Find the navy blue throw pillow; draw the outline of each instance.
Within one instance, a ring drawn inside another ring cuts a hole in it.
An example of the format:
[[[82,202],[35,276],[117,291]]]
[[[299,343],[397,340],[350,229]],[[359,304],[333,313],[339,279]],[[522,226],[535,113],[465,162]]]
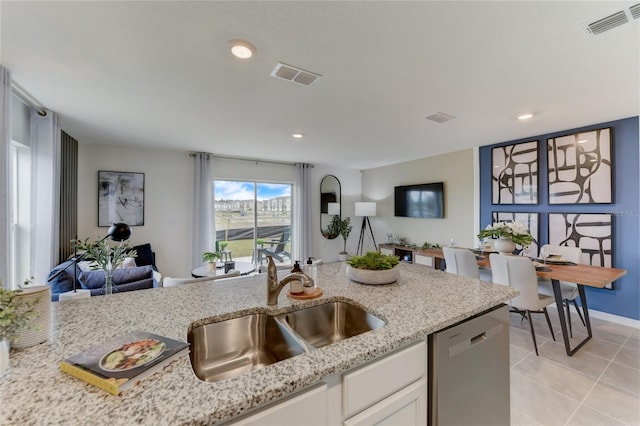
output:
[[[132,247],[132,249],[136,250],[136,254],[135,261],[137,266],[154,265],[154,258],[153,253],[151,249],[150,242],[145,244]]]

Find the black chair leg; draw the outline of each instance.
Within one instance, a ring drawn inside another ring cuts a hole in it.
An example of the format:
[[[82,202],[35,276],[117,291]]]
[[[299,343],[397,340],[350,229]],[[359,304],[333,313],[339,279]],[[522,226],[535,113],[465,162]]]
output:
[[[574,298],[573,303],[575,308],[584,326],[586,326],[585,320],[584,319],[579,308],[577,303],[575,299]]]
[[[530,326],[530,329],[533,342],[536,355],[537,356],[539,355],[537,345],[533,323],[531,316],[531,312],[528,310],[526,310],[526,314],[527,314]]]
[[[572,324],[570,316],[570,306],[568,298],[563,301],[563,307],[565,307],[566,313],[566,317],[568,324],[570,337],[572,338],[573,337],[572,332]]]
[[[556,341],[554,333],[552,327],[551,322],[548,313],[546,306],[545,308],[544,306],[543,311],[547,321],[552,337],[554,341]]]

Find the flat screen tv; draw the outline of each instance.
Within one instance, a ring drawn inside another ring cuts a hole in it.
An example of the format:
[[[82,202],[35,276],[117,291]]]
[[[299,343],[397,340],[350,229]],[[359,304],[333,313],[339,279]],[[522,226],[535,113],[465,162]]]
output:
[[[437,182],[435,183],[430,183],[402,186],[396,186],[394,195],[395,207],[395,216],[400,217],[423,218],[444,218],[444,186],[443,182]]]

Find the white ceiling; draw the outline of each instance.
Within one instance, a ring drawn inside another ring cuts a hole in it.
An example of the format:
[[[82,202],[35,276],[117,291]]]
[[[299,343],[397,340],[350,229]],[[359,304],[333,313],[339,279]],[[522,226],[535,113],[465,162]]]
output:
[[[578,24],[594,21],[638,2],[630,1],[434,2],[348,2],[344,1],[256,2],[121,2],[1,1],[1,60],[15,80],[46,107],[59,113],[64,130],[82,142],[203,151],[224,155],[321,164],[344,168],[363,169],[640,114],[640,28],[639,19],[595,37],[587,37]],[[323,74],[312,86],[304,87],[269,76],[278,61]],[[250,61],[234,59],[227,50],[227,40],[243,38],[257,46],[257,55]],[[440,111],[458,118],[443,124],[427,121],[425,117]],[[529,122],[518,122],[516,116],[529,110],[537,115]],[[304,132],[304,140],[293,140],[291,133]]]

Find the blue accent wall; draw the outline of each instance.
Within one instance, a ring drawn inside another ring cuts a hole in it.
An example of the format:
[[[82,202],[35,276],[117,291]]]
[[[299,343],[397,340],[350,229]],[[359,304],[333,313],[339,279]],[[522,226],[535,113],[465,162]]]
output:
[[[627,275],[616,281],[613,290],[586,287],[588,306],[592,309],[638,320],[640,316],[640,184],[639,116],[592,125],[585,127],[562,130],[557,132],[480,147],[479,151],[480,171],[480,225],[481,229],[491,222],[492,211],[539,212],[539,236],[541,245],[548,242],[548,213],[574,212],[585,213],[614,213],[613,228],[614,240],[613,267],[627,269]],[[606,127],[612,127],[614,204],[599,204],[549,205],[548,201],[546,144],[548,139],[578,132],[589,131]],[[491,183],[492,165],[492,148],[532,140],[539,140],[539,148],[538,205],[492,205]]]

